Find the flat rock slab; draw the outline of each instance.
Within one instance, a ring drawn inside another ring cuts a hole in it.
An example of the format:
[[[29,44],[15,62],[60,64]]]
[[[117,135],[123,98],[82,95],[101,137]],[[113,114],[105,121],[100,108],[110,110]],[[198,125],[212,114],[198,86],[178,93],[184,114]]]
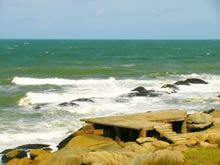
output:
[[[116,116],[105,117],[95,118],[86,119],[82,119],[80,120],[89,123],[117,127],[134,129],[139,130],[141,129],[152,130],[156,127],[166,127],[168,122],[180,121],[184,121],[185,120],[187,115],[186,111],[174,110],[168,110],[164,111],[159,111],[147,113],[141,113],[128,115]]]

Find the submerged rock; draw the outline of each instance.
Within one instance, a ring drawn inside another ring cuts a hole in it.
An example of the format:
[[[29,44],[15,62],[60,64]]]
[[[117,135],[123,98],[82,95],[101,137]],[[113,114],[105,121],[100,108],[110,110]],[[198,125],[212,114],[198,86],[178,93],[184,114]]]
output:
[[[59,106],[64,107],[71,106],[78,107],[79,105],[75,103],[71,102],[62,102],[64,103],[60,103]]]
[[[153,90],[147,90],[143,87],[138,87],[132,90],[131,91],[129,94],[125,95],[122,96],[133,97],[138,97],[140,96],[145,97],[143,96],[150,97],[154,97],[159,96],[162,94]]]
[[[194,78],[190,78],[188,79],[187,79],[183,81],[178,81],[173,84],[178,85],[183,85],[198,84],[207,84],[209,83],[205,81],[200,79]]]
[[[204,113],[195,113],[190,115],[189,114],[187,121],[187,126],[189,131],[195,131],[202,130],[210,126],[214,123],[214,120],[212,116],[208,114]]]
[[[40,109],[44,106],[48,105],[48,103],[40,103],[42,104],[36,104],[34,107],[34,109],[37,109],[35,110]]]
[[[69,103],[78,102],[89,102],[94,103],[94,101],[92,99],[88,98],[80,98],[78,99],[73,100]]]
[[[161,87],[162,88],[169,88],[177,90],[179,90],[179,89],[176,85],[170,84],[166,84]]]
[[[6,163],[11,160],[15,158],[19,158],[20,159],[26,157],[27,157],[27,153],[26,152],[22,150],[16,150],[18,149],[10,151],[3,155],[2,160],[3,163]]]

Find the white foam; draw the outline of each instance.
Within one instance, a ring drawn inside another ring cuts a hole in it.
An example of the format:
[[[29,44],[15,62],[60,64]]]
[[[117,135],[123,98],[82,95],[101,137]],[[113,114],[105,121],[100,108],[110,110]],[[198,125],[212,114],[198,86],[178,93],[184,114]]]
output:
[[[94,79],[76,80],[56,78],[35,78],[15,77],[12,82],[18,85],[44,85],[48,84],[61,86],[55,90],[43,90],[36,92],[33,90],[28,91],[25,96],[19,101],[19,105],[25,110],[27,109],[31,112],[37,112],[44,114],[45,123],[39,123],[39,127],[36,132],[30,133],[33,137],[26,136],[30,132],[18,133],[9,133],[0,136],[0,142],[4,148],[10,148],[5,146],[9,146],[12,144],[22,144],[38,142],[48,142],[52,141],[57,144],[58,140],[53,141],[53,138],[61,140],[64,136],[67,130],[71,130],[70,133],[75,129],[81,127],[82,123],[78,120],[82,118],[104,116],[110,115],[142,112],[169,109],[175,109],[186,110],[190,113],[202,110],[208,110],[212,108],[220,107],[218,104],[211,104],[217,100],[217,97],[220,93],[220,76],[216,75],[211,75],[205,74],[201,75],[195,74],[184,75],[165,77],[154,79],[150,79],[148,78],[140,80],[136,79],[124,79],[118,80],[114,78],[102,79]],[[165,91],[169,92],[171,89],[160,89],[165,84],[171,84],[179,80],[183,80],[187,78],[200,78],[208,82],[210,84],[192,84],[189,86],[180,85],[177,93],[165,94],[159,97],[143,97],[125,98],[128,102],[117,102],[116,99],[120,95],[129,93],[133,89],[139,86],[142,86],[149,90]],[[94,103],[86,102],[76,102],[81,105],[78,107],[62,107],[58,106],[59,103],[71,101],[79,98],[91,98],[95,101]],[[28,108],[40,103],[49,103],[42,108],[37,110]],[[26,142],[26,141],[24,141],[30,137],[30,141]],[[43,131],[39,128],[41,127],[45,127]],[[52,134],[43,134],[47,132]]]

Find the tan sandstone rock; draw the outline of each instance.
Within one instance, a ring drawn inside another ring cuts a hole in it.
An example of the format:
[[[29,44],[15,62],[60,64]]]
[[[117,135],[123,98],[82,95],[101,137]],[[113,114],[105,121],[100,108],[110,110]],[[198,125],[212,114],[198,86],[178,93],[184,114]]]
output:
[[[46,155],[50,154],[51,152],[46,150],[40,149],[34,149],[30,151],[30,156],[33,161],[34,159],[34,158],[38,156],[43,154]]]
[[[114,144],[118,144],[115,141],[110,138],[94,135],[85,135],[83,136],[77,136],[73,138],[69,142],[66,146],[69,147],[87,147],[91,150],[96,150],[100,148]]]
[[[31,165],[31,161],[30,158],[26,157],[22,159],[18,159],[16,158],[11,160],[5,165]]]
[[[163,150],[159,150],[153,153],[150,153],[136,156],[136,158],[134,158],[131,164],[132,165],[180,165],[184,163],[184,156],[181,152],[177,151]]]
[[[83,161],[83,156],[81,155],[89,153],[91,151],[87,148],[85,147],[65,147],[60,150],[57,151],[52,154],[47,158],[39,162],[39,165],[81,165]],[[35,159],[38,158],[37,156]]]
[[[200,146],[207,148],[218,148],[218,144],[211,144],[207,142],[202,142],[204,141],[200,142]]]
[[[109,152],[103,151],[105,152],[91,152],[83,156],[83,164],[88,165],[130,165],[130,163],[135,156],[136,154],[133,152]]]

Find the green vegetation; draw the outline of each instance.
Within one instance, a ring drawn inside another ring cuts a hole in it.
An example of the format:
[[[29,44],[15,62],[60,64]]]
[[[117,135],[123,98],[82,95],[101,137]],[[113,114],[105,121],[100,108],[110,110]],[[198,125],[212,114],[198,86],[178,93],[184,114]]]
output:
[[[198,148],[200,149],[195,149],[188,151],[184,153],[186,160],[185,165],[220,165],[220,148]]]

